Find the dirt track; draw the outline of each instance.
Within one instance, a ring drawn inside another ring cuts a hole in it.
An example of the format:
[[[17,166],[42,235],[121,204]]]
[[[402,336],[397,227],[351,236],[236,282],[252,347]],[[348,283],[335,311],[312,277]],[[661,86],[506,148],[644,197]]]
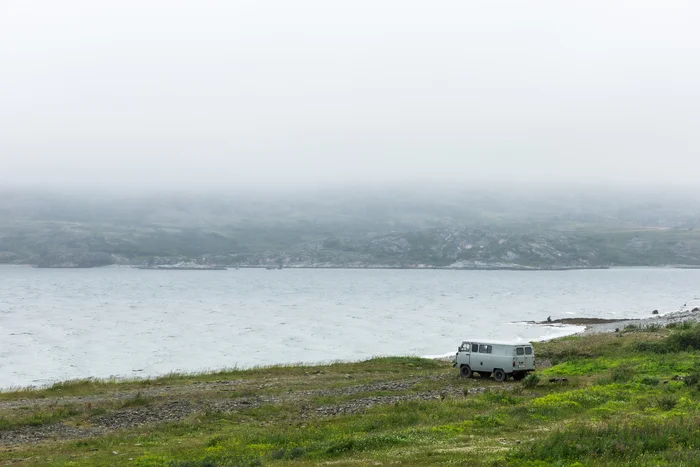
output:
[[[250,380],[225,380],[112,392],[104,394],[81,396],[55,397],[0,402],[0,413],[24,411],[72,409],[79,412],[84,423],[69,421],[38,425],[27,425],[14,429],[0,431],[0,446],[37,443],[49,440],[78,439],[105,435],[117,430],[182,421],[204,415],[227,414],[271,404],[291,404],[298,407],[300,418],[309,418],[361,412],[373,406],[411,400],[427,400],[454,396],[465,397],[465,387],[459,383],[452,371],[444,374],[396,380],[374,382],[367,384],[353,384],[349,379],[343,387],[290,390],[276,393],[267,391],[287,384],[283,379],[259,384],[251,384]],[[335,404],[316,404],[312,400],[320,397],[347,397],[351,399]],[[415,385],[427,382],[441,388],[422,391],[413,389]],[[480,393],[486,388],[472,385],[467,389],[468,393]],[[143,401],[143,405],[133,407],[125,405],[139,398]],[[243,396],[231,395],[232,391],[245,392]],[[365,393],[383,393],[361,397]],[[493,384],[490,380],[483,383]],[[100,407],[111,407],[105,410]]]

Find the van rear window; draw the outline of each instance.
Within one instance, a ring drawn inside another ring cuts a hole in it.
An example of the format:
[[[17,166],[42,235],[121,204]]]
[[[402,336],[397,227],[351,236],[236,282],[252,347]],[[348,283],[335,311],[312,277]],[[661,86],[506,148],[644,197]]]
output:
[[[519,347],[520,348],[516,348],[516,354],[519,355],[524,355],[525,351],[523,348]]]
[[[525,354],[528,355],[532,355],[533,351],[532,347],[526,347],[525,350]]]

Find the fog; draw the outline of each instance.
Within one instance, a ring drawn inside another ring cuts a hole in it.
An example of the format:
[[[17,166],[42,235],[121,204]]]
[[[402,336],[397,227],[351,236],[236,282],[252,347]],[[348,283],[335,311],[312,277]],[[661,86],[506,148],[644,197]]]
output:
[[[566,182],[633,185],[690,185],[700,172],[700,134],[695,130],[700,119],[700,28],[700,3],[679,1],[493,2],[383,0],[323,1],[104,0],[24,1],[0,1],[0,185],[29,187],[163,188],[321,186],[410,182]]]

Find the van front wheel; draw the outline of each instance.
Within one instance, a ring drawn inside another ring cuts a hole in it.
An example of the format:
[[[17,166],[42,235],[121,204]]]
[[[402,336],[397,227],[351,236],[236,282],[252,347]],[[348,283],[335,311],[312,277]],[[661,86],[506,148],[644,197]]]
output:
[[[494,379],[498,382],[502,382],[506,380],[506,373],[501,369],[495,369],[493,373],[493,375]]]
[[[464,378],[469,378],[472,376],[472,372],[471,368],[467,365],[464,365],[460,367],[460,376]]]

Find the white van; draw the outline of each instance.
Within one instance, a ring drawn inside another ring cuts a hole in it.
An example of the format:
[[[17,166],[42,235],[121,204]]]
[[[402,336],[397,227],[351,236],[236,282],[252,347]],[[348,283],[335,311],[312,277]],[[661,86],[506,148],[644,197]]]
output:
[[[487,378],[493,373],[494,379],[500,382],[504,381],[511,375],[515,381],[522,379],[530,372],[535,370],[534,348],[530,342],[521,341],[466,340],[459,346],[453,366],[458,367],[462,377],[469,378],[476,372],[483,378]]]

